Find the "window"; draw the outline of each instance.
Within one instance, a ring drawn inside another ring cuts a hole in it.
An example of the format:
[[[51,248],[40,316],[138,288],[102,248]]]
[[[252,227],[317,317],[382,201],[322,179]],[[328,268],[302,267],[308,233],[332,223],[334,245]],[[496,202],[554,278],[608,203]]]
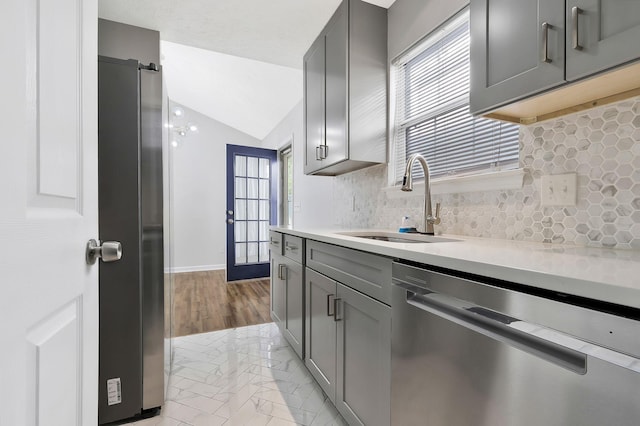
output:
[[[281,225],[288,226],[293,226],[293,160],[292,145],[289,145],[280,151],[281,177],[281,209],[280,213],[281,221]]]
[[[501,170],[518,167],[519,143],[518,138],[519,126],[471,116],[468,111],[470,76],[470,49],[469,14],[467,9],[441,27],[412,49],[394,61],[392,68],[395,82],[395,95],[396,103],[394,141],[393,184],[401,182],[406,162],[409,156],[415,153],[423,154],[429,164],[431,175],[436,177],[491,170]]]

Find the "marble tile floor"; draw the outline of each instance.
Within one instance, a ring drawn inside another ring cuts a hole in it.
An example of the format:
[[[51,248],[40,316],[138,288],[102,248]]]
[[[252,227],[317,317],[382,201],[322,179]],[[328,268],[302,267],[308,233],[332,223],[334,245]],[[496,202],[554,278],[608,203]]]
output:
[[[289,346],[274,323],[263,324],[174,338],[174,363],[170,378],[168,395],[160,416],[131,423],[137,426],[161,426],[267,425],[271,426],[298,425],[347,425],[312,377],[304,365]]]

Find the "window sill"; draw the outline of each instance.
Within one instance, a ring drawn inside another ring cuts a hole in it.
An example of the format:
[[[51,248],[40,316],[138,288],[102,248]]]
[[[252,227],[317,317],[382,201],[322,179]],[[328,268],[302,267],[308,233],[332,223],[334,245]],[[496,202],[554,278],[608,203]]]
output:
[[[432,195],[457,193],[482,191],[501,190],[518,189],[522,188],[525,171],[521,169],[516,169],[464,176],[438,178],[431,181],[431,191]],[[400,190],[400,186],[390,186],[383,189],[389,199],[397,199],[401,198],[423,196],[424,192],[424,181],[414,182],[414,190],[411,192],[404,192]]]

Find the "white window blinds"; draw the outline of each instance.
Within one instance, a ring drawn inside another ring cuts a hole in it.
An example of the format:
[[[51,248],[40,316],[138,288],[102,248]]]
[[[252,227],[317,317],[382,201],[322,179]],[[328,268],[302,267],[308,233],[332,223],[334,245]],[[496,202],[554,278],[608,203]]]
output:
[[[518,134],[519,128],[515,125],[471,116],[468,111],[470,75],[470,51],[469,16],[467,11],[448,23],[406,54],[394,61],[393,69],[395,84],[396,107],[395,116],[394,154],[395,183],[401,182],[407,158],[414,153],[420,153],[428,160],[431,176],[444,176],[493,169],[517,168],[519,148]],[[422,173],[421,169],[416,168],[415,173]]]

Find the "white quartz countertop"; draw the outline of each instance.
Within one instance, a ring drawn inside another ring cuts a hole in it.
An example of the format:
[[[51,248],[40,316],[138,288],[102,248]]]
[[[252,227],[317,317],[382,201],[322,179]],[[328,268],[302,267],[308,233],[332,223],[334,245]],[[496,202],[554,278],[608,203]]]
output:
[[[513,241],[450,235],[442,235],[442,237],[461,240],[454,242],[420,243],[396,243],[365,239],[339,234],[346,232],[356,232],[360,230],[343,229],[335,230],[300,228],[272,227],[272,230],[305,238],[387,256],[455,270],[545,289],[633,307],[640,308],[640,251],[591,248],[563,245]],[[370,232],[375,230],[368,229],[361,232]],[[378,230],[382,232],[395,232],[388,230]]]

